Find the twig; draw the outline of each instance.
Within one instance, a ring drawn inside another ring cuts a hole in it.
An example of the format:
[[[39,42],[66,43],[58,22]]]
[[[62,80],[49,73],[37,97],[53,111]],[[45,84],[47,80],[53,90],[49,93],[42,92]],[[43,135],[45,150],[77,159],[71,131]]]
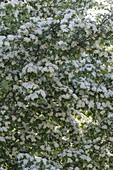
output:
[[[4,98],[0,100],[0,107],[3,105],[7,97],[10,92],[9,90],[5,95],[5,97]]]
[[[82,40],[83,41],[80,41],[78,45],[82,45],[85,41],[90,40],[91,37],[92,39],[92,34],[90,35]],[[113,14],[111,15],[100,24],[97,28],[98,28],[103,25],[107,20],[108,22],[108,18],[109,20],[113,15]],[[101,34],[102,33],[98,33],[97,36],[99,37]]]
[[[111,141],[107,140],[105,141],[99,145],[101,147],[109,143]]]

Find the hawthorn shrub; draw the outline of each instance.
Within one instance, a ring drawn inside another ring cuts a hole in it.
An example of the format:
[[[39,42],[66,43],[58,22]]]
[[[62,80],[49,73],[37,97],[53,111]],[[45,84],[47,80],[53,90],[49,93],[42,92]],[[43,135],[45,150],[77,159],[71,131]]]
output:
[[[7,0],[3,2],[0,0],[0,166],[9,170],[100,170],[108,170],[112,167],[113,159],[113,1],[107,0],[61,0]]]

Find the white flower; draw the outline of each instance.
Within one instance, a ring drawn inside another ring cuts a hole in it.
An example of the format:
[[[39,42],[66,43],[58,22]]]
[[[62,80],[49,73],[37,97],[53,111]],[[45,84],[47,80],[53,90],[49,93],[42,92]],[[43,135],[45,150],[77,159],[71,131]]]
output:
[[[70,95],[68,94],[64,95],[61,95],[60,98],[69,99],[70,97]]]
[[[87,149],[91,148],[91,145],[86,145],[84,146],[86,150]]]
[[[97,89],[96,86],[93,86],[92,89],[94,91],[98,90]]]
[[[88,160],[86,161],[89,162],[91,161],[91,158],[90,157],[85,155],[81,155],[80,158],[84,160]]]
[[[105,129],[107,129],[107,127],[108,126],[104,125],[100,128]]]
[[[5,142],[6,141],[4,137],[2,136],[0,136],[0,141]]]
[[[44,145],[41,145],[40,147],[43,151],[45,149]]]
[[[44,158],[42,160],[45,165],[46,165],[47,160]]]
[[[13,7],[20,2],[17,0],[11,0],[10,2]]]
[[[97,150],[99,150],[100,147],[96,145],[94,145],[94,148]]]
[[[19,89],[19,86],[15,85],[13,85],[13,89],[15,90]]]
[[[3,43],[3,40],[7,37],[3,36],[0,36],[0,47]]]
[[[35,89],[39,87],[38,85],[32,82],[26,82],[21,85],[27,89]]]
[[[29,168],[24,168],[24,170],[29,170]],[[24,164],[24,166],[25,166],[25,165]]]
[[[13,35],[9,35],[7,36],[8,40],[12,40],[10,41],[14,40],[15,36]]]
[[[30,134],[30,138],[32,142],[36,142],[35,136],[31,135]]]
[[[80,87],[82,89],[86,89],[87,88],[84,82],[81,82]]]
[[[47,24],[50,25],[52,23],[53,19],[54,18],[47,18]]]
[[[112,152],[111,154],[110,151],[106,149],[107,153],[107,154],[109,157],[113,157],[113,156]]]
[[[94,106],[94,101],[90,101],[88,104],[89,109],[90,108],[93,108]]]
[[[55,142],[54,144],[55,148],[58,148],[59,147],[58,143]]]
[[[6,132],[9,130],[5,127],[2,127],[2,130]]]
[[[78,99],[77,95],[74,93],[71,95],[76,99]]]
[[[41,94],[45,99],[46,95],[46,92],[45,94],[44,90],[40,90],[39,89],[38,94]]]
[[[69,24],[69,27],[72,31],[75,25],[75,22],[73,21],[72,20]]]
[[[54,71],[54,68],[53,67],[49,67],[50,74],[51,73],[55,72]]]
[[[27,71],[29,73],[33,72],[36,73],[37,73],[37,67],[35,66],[31,63],[32,64],[29,64]]]
[[[40,157],[35,156],[35,158],[37,162],[41,162],[42,158]]]
[[[71,158],[68,158],[67,161],[67,163],[72,163],[73,162]]]
[[[67,26],[68,25],[64,24],[60,26],[62,30],[66,28]]]
[[[60,40],[61,41],[57,42],[58,45],[62,45],[66,44],[64,41]]]
[[[26,8],[28,9],[28,13],[30,13],[30,12],[32,9],[33,8],[29,5],[27,5]]]
[[[63,24],[67,22],[68,22],[67,18],[64,18],[61,20],[61,24]]]
[[[42,29],[41,28],[37,28],[35,31],[35,33],[41,35],[42,33]]]
[[[36,38],[35,35],[31,34],[30,33],[30,38],[33,40]]]
[[[88,163],[89,161],[90,163],[91,159],[88,155],[86,159]]]
[[[90,164],[86,167],[91,168],[94,166],[91,164]]]
[[[38,98],[38,96],[36,92],[34,93],[33,93],[25,97],[25,100],[30,100],[28,99],[34,100]]]
[[[5,46],[9,47],[10,45],[11,44],[7,41],[5,41],[4,44]]]
[[[24,159],[23,162],[24,165],[27,165],[28,161],[27,159]]]
[[[32,93],[34,94],[30,94],[29,97],[33,100],[38,98],[38,97],[37,93]]]
[[[33,63],[29,63],[29,64],[25,66],[22,70],[22,73],[25,74],[27,70],[28,73],[33,73],[31,72],[37,73],[37,66],[33,65]]]
[[[2,2],[0,3],[0,7],[5,8],[6,3]]]
[[[46,149],[47,151],[51,151],[51,147],[49,146],[47,146]]]
[[[85,25],[84,23],[80,23],[79,25],[82,29],[83,27],[84,29]]]
[[[31,39],[27,37],[26,38],[25,36],[24,41],[28,43],[29,41],[30,43]]]
[[[81,100],[78,100],[77,104],[77,108],[85,107],[85,103]]]
[[[86,53],[84,52],[85,53],[81,53],[82,58],[83,57],[86,57]]]
[[[24,155],[21,153],[20,152],[17,156],[18,160],[19,159],[23,158]]]
[[[74,170],[80,170],[77,166]]]
[[[110,137],[109,139],[112,143],[113,141],[113,137]]]

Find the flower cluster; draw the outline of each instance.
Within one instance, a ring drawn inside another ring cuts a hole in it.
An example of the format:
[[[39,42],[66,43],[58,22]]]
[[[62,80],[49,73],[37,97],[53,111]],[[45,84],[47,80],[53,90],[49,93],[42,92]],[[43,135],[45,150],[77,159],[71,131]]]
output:
[[[7,0],[3,2],[0,1],[0,167],[10,170],[20,169],[23,170],[35,170],[39,169],[48,170],[98,170],[96,169],[107,170],[113,166],[113,91],[113,14],[113,5],[112,0],[80,0],[45,0]]]

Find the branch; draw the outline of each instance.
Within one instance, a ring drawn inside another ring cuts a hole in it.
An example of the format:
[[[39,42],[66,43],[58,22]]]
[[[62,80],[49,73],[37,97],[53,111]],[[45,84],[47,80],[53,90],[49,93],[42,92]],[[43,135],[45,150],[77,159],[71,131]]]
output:
[[[0,107],[3,105],[7,97],[10,92],[9,90],[5,95],[6,96],[2,99],[0,101],[1,105],[0,103]]]
[[[83,41],[80,41],[78,45],[80,45],[80,46],[86,41],[92,39],[92,34],[90,35],[82,40]],[[107,20],[108,22],[108,18],[109,20],[113,15],[113,14],[111,15],[100,24],[97,28],[101,27]],[[98,37],[102,34],[100,33],[98,33],[97,36]]]
[[[111,141],[107,140],[105,141],[99,145],[101,147],[109,143]]]
[[[108,18],[109,19],[113,16],[113,14],[111,15],[109,15],[107,19],[104,20],[99,26],[99,27],[103,25],[107,20],[108,22]]]

